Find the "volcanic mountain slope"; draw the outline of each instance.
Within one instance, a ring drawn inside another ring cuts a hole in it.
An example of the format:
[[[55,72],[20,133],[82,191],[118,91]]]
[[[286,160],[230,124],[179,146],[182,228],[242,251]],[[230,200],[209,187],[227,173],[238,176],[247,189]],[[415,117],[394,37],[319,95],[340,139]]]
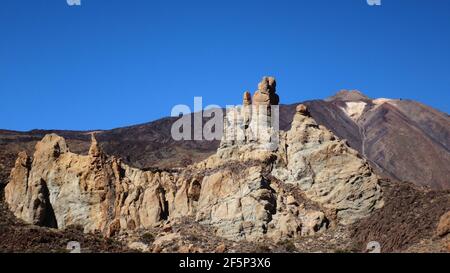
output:
[[[305,102],[312,116],[318,123],[328,128],[337,136],[348,141],[349,145],[363,155],[379,173],[386,177],[402,181],[409,181],[422,186],[428,186],[434,189],[450,189],[450,180],[447,176],[450,172],[450,117],[445,114],[417,102],[406,100],[370,99],[358,91],[343,91],[325,100],[315,100]],[[176,118],[165,118],[150,123],[103,131],[97,131],[96,137],[106,153],[122,158],[126,163],[138,168],[170,168],[183,167],[202,160],[213,154],[219,146],[219,141],[174,141],[170,135],[171,127]],[[87,154],[90,143],[90,132],[46,130],[35,130],[27,132],[20,132],[0,130],[0,182],[6,183],[18,153],[23,150],[32,155],[36,143],[49,133],[55,133],[65,138],[72,152]],[[280,105],[280,129],[289,130],[295,111],[296,105]]]
[[[350,145],[355,148],[365,157],[372,162],[375,167],[391,178],[402,181],[409,181],[421,186],[428,186],[434,189],[450,189],[450,180],[447,176],[450,172],[450,120],[449,116],[417,102],[406,100],[380,99],[371,100],[357,91],[342,91],[337,95],[328,99],[328,103],[334,107],[340,108],[345,115],[352,120],[353,125],[337,135],[349,140]],[[353,140],[354,135],[359,136],[357,141]]]
[[[354,224],[351,233],[351,237],[357,249],[362,249],[369,241],[376,241],[380,243],[384,252],[396,252],[400,251],[411,252],[439,252],[442,250],[450,251],[450,235],[438,232],[438,226],[443,215],[448,214],[450,210],[450,190],[441,191],[425,189],[407,182],[389,181],[381,181],[381,185],[385,199],[385,204],[383,208],[374,212],[371,216],[360,221]],[[450,229],[450,225],[446,228]]]

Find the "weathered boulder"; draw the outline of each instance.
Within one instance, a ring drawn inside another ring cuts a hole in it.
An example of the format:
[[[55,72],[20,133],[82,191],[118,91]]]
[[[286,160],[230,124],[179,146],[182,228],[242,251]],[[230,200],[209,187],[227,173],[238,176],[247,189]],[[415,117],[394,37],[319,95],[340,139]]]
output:
[[[324,213],[320,211],[312,211],[314,212],[310,212],[303,216],[303,224],[301,233],[303,236],[308,235],[313,235],[327,228],[327,226],[328,222]]]
[[[450,233],[450,211],[441,216],[441,217],[436,230],[437,235],[442,237]]]
[[[305,116],[310,116],[310,114],[308,110],[306,105],[302,104],[300,104],[296,106],[296,113],[300,113],[298,114]]]
[[[245,93],[244,91],[243,98],[243,106],[247,106],[252,104],[252,100],[250,92],[246,91]]]
[[[258,89],[255,93],[253,97],[253,103],[255,106],[264,105],[264,106],[269,105],[278,105],[279,103],[279,97],[276,93],[276,82],[275,78],[271,77],[263,77],[262,81],[258,84]]]

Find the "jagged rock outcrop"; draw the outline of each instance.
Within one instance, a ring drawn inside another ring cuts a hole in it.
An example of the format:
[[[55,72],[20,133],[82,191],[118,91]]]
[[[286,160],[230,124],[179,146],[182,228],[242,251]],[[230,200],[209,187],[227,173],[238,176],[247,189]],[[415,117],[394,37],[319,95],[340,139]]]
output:
[[[450,211],[448,211],[448,212],[441,216],[436,231],[437,235],[442,237],[450,233]]]
[[[28,222],[37,225],[53,227],[57,227],[50,198],[50,192],[44,179],[40,177],[35,179],[29,180],[31,167],[33,167],[29,158],[25,152],[20,153],[13,170],[11,174],[11,180],[12,186],[7,186],[5,189],[5,199],[8,204],[10,204],[10,208],[15,214],[19,218],[23,219]],[[54,153],[60,152],[55,148]]]
[[[253,110],[249,94],[245,93],[243,108],[230,109],[224,129],[224,136],[217,153],[200,162],[176,171],[145,171],[130,167],[117,158],[106,156],[92,134],[91,146],[87,155],[81,155],[70,152],[64,139],[54,134],[46,135],[37,145],[32,160],[25,154],[20,154],[5,191],[6,201],[16,216],[34,224],[63,228],[73,224],[83,226],[85,231],[100,231],[109,236],[128,230],[152,227],[165,221],[187,216],[194,217],[198,223],[215,227],[218,235],[235,240],[259,240],[266,237],[278,240],[312,234],[326,230],[331,225],[351,223],[383,205],[382,194],[376,177],[365,160],[325,128],[316,124],[303,105],[298,106],[291,130],[287,132],[279,131],[275,125],[277,116]],[[279,99],[275,92],[275,78],[265,77],[253,99],[254,104],[270,107],[278,104]]]
[[[5,189],[5,198],[10,208],[16,216],[31,223],[53,227],[64,228],[71,225],[82,225],[85,231],[99,230],[107,234],[122,229],[133,229],[140,226],[151,225],[162,219],[166,209],[160,193],[164,191],[165,182],[170,183],[173,178],[171,174],[163,172],[145,172],[122,165],[119,159],[112,157],[107,157],[98,147],[94,137],[88,155],[78,155],[70,152],[64,139],[54,134],[44,136],[42,141],[37,144],[31,165],[26,163],[31,160],[25,154],[21,154],[11,175],[10,182]],[[55,218],[55,224],[50,225],[46,224],[49,218]],[[166,191],[170,192],[169,185]]]
[[[378,183],[378,178],[372,171],[368,163],[359,156],[357,152],[349,147],[344,140],[339,140],[326,128],[317,124],[309,115],[307,108],[303,105],[299,105],[292,124],[291,130],[286,133],[282,133],[280,155],[272,174],[283,181],[297,185],[305,194],[310,199],[336,211],[337,216],[341,223],[349,224],[360,218],[368,216],[371,211],[383,205],[381,189]]]
[[[253,97],[253,101],[254,105],[258,106],[263,105],[263,106],[278,105],[279,103],[279,97],[276,93],[276,82],[275,78],[271,77],[264,77],[260,83],[259,82],[258,88]]]
[[[246,91],[245,93],[244,91],[243,98],[243,105],[246,106],[250,105],[252,104],[252,100],[250,92]]]

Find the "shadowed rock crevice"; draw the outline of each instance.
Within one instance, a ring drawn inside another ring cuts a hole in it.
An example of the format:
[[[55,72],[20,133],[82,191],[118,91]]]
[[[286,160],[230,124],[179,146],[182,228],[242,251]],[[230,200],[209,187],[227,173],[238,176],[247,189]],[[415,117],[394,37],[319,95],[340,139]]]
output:
[[[160,188],[160,197],[161,197],[160,201],[160,205],[161,209],[159,217],[160,217],[160,220],[167,220],[169,217],[169,204],[168,199],[167,201],[165,197],[166,193],[165,190],[162,188]]]
[[[54,211],[52,205],[50,201],[50,194],[46,184],[45,180],[41,179],[39,188],[40,187],[38,195],[38,199],[35,200],[33,210],[37,211],[36,212],[34,224],[47,227],[54,228],[58,228],[57,222]]]

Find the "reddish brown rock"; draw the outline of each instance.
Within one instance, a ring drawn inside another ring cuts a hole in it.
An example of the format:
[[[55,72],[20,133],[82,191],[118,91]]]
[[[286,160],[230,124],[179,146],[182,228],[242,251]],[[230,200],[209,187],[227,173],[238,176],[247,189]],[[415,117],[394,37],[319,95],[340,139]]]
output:
[[[107,236],[110,237],[111,237],[119,233],[120,229],[120,221],[117,219],[115,220],[109,224]]]
[[[298,104],[296,108],[296,112],[301,114],[305,116],[310,116],[310,114],[308,110],[306,105],[302,104]]]
[[[93,157],[99,157],[101,155],[101,151],[100,149],[94,133],[92,133],[91,136],[91,145],[88,154]]]
[[[437,232],[437,235],[442,237],[450,233],[450,211],[448,211],[448,212],[441,216],[436,232]]]
[[[223,243],[221,243],[221,244],[217,246],[214,252],[217,253],[225,253],[226,249],[226,245]]]
[[[257,106],[264,105],[266,106],[271,105],[278,105],[279,103],[279,97],[276,93],[276,82],[275,78],[271,77],[264,77],[260,83],[258,85],[258,89],[255,93],[253,97],[253,104]]]
[[[252,104],[252,100],[251,95],[249,91],[245,91],[247,92],[244,92],[243,97],[243,105],[246,106],[250,105]]]

